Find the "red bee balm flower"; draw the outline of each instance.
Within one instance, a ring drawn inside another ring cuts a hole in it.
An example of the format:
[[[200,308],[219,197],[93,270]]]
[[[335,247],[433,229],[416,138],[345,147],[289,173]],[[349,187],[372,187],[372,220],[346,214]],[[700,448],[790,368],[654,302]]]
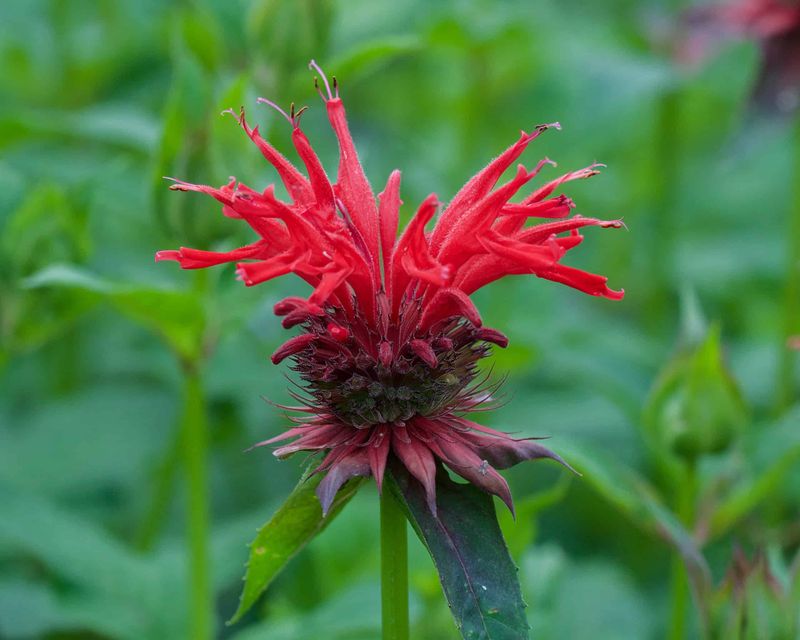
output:
[[[588,225],[619,228],[623,223],[570,215],[574,202],[564,195],[552,195],[565,182],[598,174],[597,165],[562,175],[514,204],[509,200],[549,162],[542,159],[531,172],[520,164],[511,180],[494,189],[500,177],[536,137],[559,124],[541,125],[520,138],[467,183],[444,209],[431,231],[425,230],[441,205],[434,194],[425,199],[398,239],[400,172],[394,170],[377,201],[357,157],[335,78],[332,87],[313,60],[325,86],[322,95],[339,146],[340,158],[337,180],[332,184],[299,124],[300,112],[282,113],[292,126],[292,140],[308,174],[302,174],[239,115],[240,125],[280,176],[291,202],[278,200],[271,185],[260,193],[232,180],[220,189],[176,181],[172,190],[206,192],[223,204],[223,215],[245,220],[261,237],[256,242],[224,254],[187,248],[156,253],[156,260],[174,260],[187,270],[236,261],[238,276],[248,287],[293,272],[314,287],[309,299],[290,297],[274,306],[285,328],[299,326],[302,332],[285,343],[271,356],[275,365],[288,357],[306,385],[295,427],[258,445],[294,439],[273,452],[280,459],[300,451],[327,452],[317,471],[328,472],[316,491],[326,514],[339,488],[351,477],[373,475],[380,491],[388,459],[393,458],[424,486],[429,507],[436,513],[435,478],[439,463],[513,507],[507,482],[496,472],[524,460],[547,457],[563,463],[560,457],[532,439],[517,439],[469,420],[464,414],[484,408],[491,391],[478,372],[477,361],[489,355],[490,343],[504,348],[509,340],[499,331],[485,327],[469,296],[476,290],[509,274],[533,274],[597,296],[620,300],[624,293],[607,288],[606,278],[563,265],[560,259],[584,239],[578,230]],[[554,219],[545,225],[525,226],[530,217]]]

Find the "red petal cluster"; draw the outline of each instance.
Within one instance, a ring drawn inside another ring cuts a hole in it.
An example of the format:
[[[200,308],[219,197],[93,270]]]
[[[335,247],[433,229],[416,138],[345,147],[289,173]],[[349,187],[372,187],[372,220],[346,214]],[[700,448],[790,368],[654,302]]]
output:
[[[506,346],[505,336],[485,327],[469,296],[478,289],[509,274],[530,274],[558,282],[592,295],[621,299],[624,292],[608,289],[606,278],[561,264],[562,257],[584,239],[579,230],[585,226],[620,227],[623,223],[570,215],[575,204],[565,195],[553,195],[565,182],[597,175],[598,164],[560,176],[513,203],[511,199],[551,161],[544,159],[531,170],[520,164],[509,181],[495,185],[534,139],[559,124],[541,125],[520,138],[474,177],[457,194],[428,229],[441,204],[433,194],[423,201],[399,238],[400,172],[394,171],[376,200],[358,159],[335,80],[332,88],[315,63],[311,64],[323,79],[325,107],[339,146],[340,159],[337,177],[332,182],[300,126],[300,112],[282,113],[291,124],[293,145],[306,170],[301,173],[238,113],[239,124],[277,172],[289,196],[288,203],[277,198],[271,185],[261,193],[233,180],[218,189],[176,180],[171,189],[206,193],[221,203],[223,215],[244,220],[260,237],[255,242],[227,253],[184,248],[156,253],[156,260],[174,260],[187,270],[235,261],[237,275],[248,287],[293,272],[309,283],[314,290],[307,299],[292,297],[275,305],[285,327],[301,326],[304,331],[274,352],[274,363],[291,356],[315,395],[301,410],[313,415],[286,433],[260,444],[298,437],[275,451],[280,458],[300,450],[328,452],[319,470],[328,472],[318,491],[325,511],[342,483],[356,475],[373,475],[380,486],[390,453],[427,488],[431,509],[435,510],[435,469],[438,461],[512,505],[507,484],[496,471],[526,459],[557,456],[536,442],[515,439],[470,421],[460,415],[481,402],[480,391],[468,385],[475,377],[474,361],[487,354],[483,342]],[[374,393],[380,403],[369,400],[369,419],[351,420],[352,411],[361,411],[365,401],[348,413],[324,405],[334,383],[340,396],[345,379],[356,399]],[[529,218],[546,218],[552,221],[529,227]],[[418,413],[396,417],[410,408]],[[356,390],[355,379],[367,386]]]

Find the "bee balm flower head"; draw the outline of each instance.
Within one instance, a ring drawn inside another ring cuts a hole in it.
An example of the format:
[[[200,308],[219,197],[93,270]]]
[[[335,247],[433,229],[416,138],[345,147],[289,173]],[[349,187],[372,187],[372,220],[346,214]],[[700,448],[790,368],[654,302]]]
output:
[[[531,438],[519,440],[470,420],[464,415],[483,408],[491,392],[476,365],[495,346],[506,347],[508,340],[501,332],[485,327],[469,296],[476,290],[509,274],[533,274],[597,296],[620,300],[624,292],[608,289],[605,278],[561,264],[564,255],[584,240],[579,230],[585,226],[620,227],[621,222],[571,215],[574,204],[567,196],[553,194],[563,183],[597,174],[597,165],[566,174],[532,191],[518,202],[510,201],[549,161],[544,159],[531,170],[520,164],[509,181],[496,187],[498,180],[534,139],[556,124],[538,126],[518,140],[469,181],[442,211],[430,232],[426,229],[442,206],[434,194],[425,199],[398,238],[400,172],[394,171],[377,200],[358,160],[335,79],[332,85],[313,61],[323,83],[322,97],[339,146],[340,160],[336,180],[330,180],[299,124],[301,112],[282,113],[290,123],[294,147],[304,166],[303,174],[248,125],[242,112],[238,123],[276,170],[289,195],[289,202],[278,200],[271,185],[261,193],[233,180],[218,189],[175,180],[172,190],[204,192],[221,202],[223,215],[246,222],[260,237],[252,244],[224,253],[185,248],[157,252],[156,260],[176,260],[186,270],[235,261],[237,275],[248,287],[295,272],[314,289],[308,298],[290,297],[274,306],[285,328],[299,327],[300,333],[280,346],[271,358],[276,365],[288,357],[305,385],[294,427],[260,445],[291,441],[274,450],[280,459],[300,451],[324,452],[318,471],[326,474],[317,491],[325,513],[340,486],[352,477],[373,475],[380,490],[388,460],[394,459],[424,486],[431,511],[436,512],[435,476],[440,463],[513,507],[508,485],[497,471],[531,458],[561,458]],[[529,218],[547,218],[551,222],[530,226]]]

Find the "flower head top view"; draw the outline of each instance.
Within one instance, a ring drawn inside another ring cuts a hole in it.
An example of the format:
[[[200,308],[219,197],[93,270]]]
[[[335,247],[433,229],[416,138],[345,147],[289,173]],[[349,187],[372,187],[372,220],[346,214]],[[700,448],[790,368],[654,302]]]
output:
[[[284,443],[273,451],[280,458],[302,451],[323,453],[317,472],[326,474],[316,491],[326,513],[341,485],[354,476],[373,476],[380,490],[388,463],[401,465],[423,486],[430,510],[436,514],[436,472],[441,464],[483,490],[498,496],[513,510],[509,487],[498,471],[524,460],[546,457],[561,461],[558,456],[533,439],[517,439],[468,419],[466,415],[486,407],[493,390],[476,363],[489,354],[492,344],[504,348],[509,340],[499,331],[485,326],[469,295],[506,275],[532,274],[596,296],[619,300],[624,292],[609,289],[606,278],[562,264],[564,256],[583,241],[580,229],[587,226],[620,228],[621,222],[571,215],[575,205],[569,197],[555,193],[566,182],[598,174],[597,164],[560,176],[511,201],[551,161],[543,159],[530,169],[519,163],[511,179],[497,186],[502,174],[515,162],[531,142],[558,123],[535,126],[466,183],[447,205],[431,194],[419,206],[407,226],[399,235],[400,171],[394,171],[377,199],[359,162],[335,79],[331,83],[314,62],[310,63],[321,79],[320,93],[339,146],[339,166],[335,179],[329,177],[300,125],[301,111],[280,111],[292,127],[291,139],[305,170],[301,172],[247,123],[243,112],[237,117],[242,128],[277,172],[288,194],[288,203],[277,198],[272,184],[260,192],[234,180],[219,188],[175,181],[172,190],[205,192],[221,203],[223,215],[246,222],[259,236],[253,243],[225,253],[186,248],[157,252],[156,260],[176,260],[183,269],[198,269],[235,261],[237,277],[249,287],[292,272],[313,287],[310,297],[288,297],[274,306],[285,327],[300,329],[271,355],[275,365],[288,357],[303,382],[294,428],[259,444]],[[549,219],[544,223],[529,225],[530,218]]]

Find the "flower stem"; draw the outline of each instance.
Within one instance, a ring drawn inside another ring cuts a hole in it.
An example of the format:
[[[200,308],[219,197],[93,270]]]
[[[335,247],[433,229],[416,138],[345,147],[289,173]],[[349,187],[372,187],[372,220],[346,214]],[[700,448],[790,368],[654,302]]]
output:
[[[669,321],[674,307],[670,298],[675,295],[670,264],[675,246],[674,220],[672,213],[675,202],[675,194],[679,184],[679,136],[676,132],[680,130],[680,93],[677,87],[667,89],[657,102],[654,122],[651,179],[653,208],[648,228],[647,265],[646,276],[650,284],[645,288],[648,298],[645,306],[646,322],[653,327],[658,327]]]
[[[793,141],[794,145],[793,172],[793,191],[790,203],[789,226],[787,230],[788,242],[788,265],[784,304],[784,316],[783,339],[781,344],[777,385],[778,394],[776,407],[779,413],[786,409],[792,402],[795,391],[796,378],[795,374],[796,352],[789,348],[788,339],[800,332],[800,186],[797,182],[800,178],[800,116],[795,123]]]
[[[689,595],[688,575],[682,558],[675,552],[672,559],[671,582],[671,614],[669,632],[668,636],[669,640],[683,640],[686,636]],[[682,523],[689,526],[694,518],[694,504],[696,489],[696,465],[695,461],[690,461],[687,466],[686,471],[677,488],[678,495],[676,508],[677,514]]]
[[[154,473],[154,489],[151,500],[135,538],[134,544],[138,550],[147,551],[151,549],[157,538],[167,514],[174,491],[176,474],[181,462],[184,436],[181,429],[181,425],[176,425],[178,430]],[[184,419],[181,415],[181,424]]]
[[[190,596],[190,637],[197,640],[208,640],[212,637],[213,607],[208,558],[209,536],[208,492],[207,481],[208,426],[206,418],[204,393],[200,376],[197,371],[190,369],[185,372],[184,409],[182,426],[184,462],[187,491],[187,527],[188,531]]]
[[[405,515],[396,495],[388,487],[383,490],[380,502],[381,567],[382,640],[409,640],[408,596],[407,537],[407,524]]]

